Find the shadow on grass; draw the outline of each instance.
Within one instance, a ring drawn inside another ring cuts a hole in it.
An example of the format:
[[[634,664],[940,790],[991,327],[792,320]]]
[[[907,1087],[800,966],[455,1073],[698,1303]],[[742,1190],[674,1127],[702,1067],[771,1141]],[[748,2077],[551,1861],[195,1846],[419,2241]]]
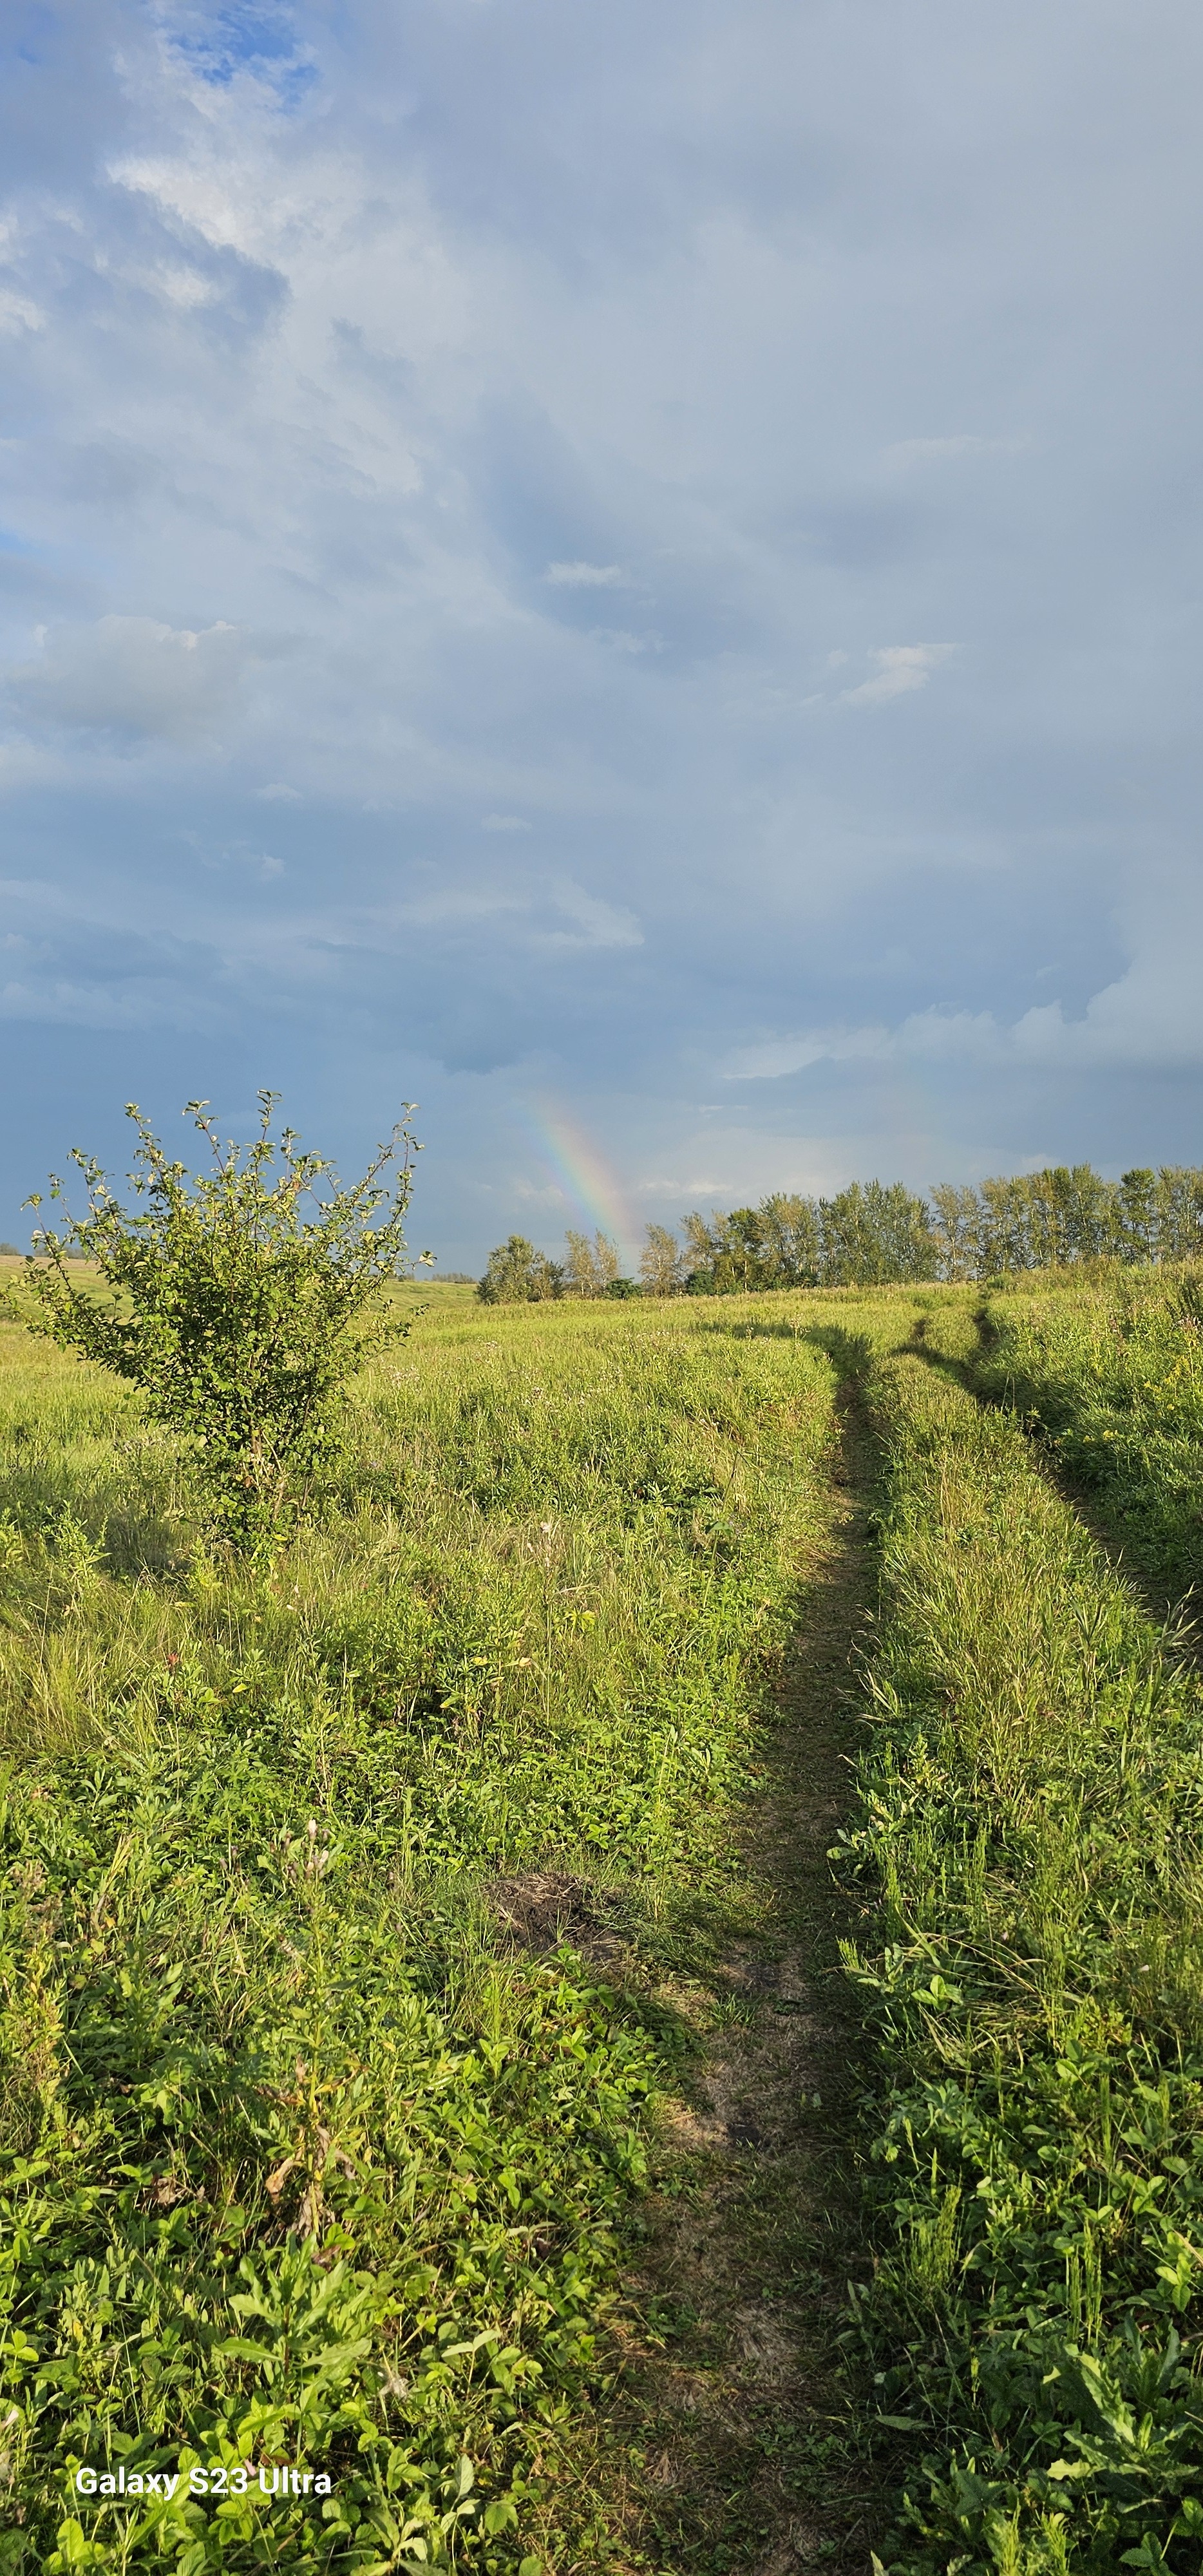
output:
[[[181,1563],[181,1534],[154,1493],[135,1489],[115,1497],[111,1486],[74,1473],[68,1461],[16,1442],[0,1470],[0,1521],[30,1540],[52,1547],[66,1525],[83,1532],[97,1549],[109,1573],[118,1578],[170,1575]]]
[[[1024,1404],[1016,1378],[1007,1375],[998,1382],[983,1382],[983,1365],[989,1363],[998,1335],[987,1308],[981,1307],[973,1317],[978,1337],[975,1349],[963,1357],[938,1351],[926,1339],[927,1316],[918,1317],[907,1351],[959,1386],[980,1408],[1006,1414],[1024,1436],[1034,1466],[1080,1520],[1142,1610],[1158,1627],[1164,1650],[1196,1672],[1203,1668],[1203,1578],[1184,1583],[1167,1574],[1148,1544],[1148,1497],[1139,1487],[1116,1485],[1110,1461],[1095,1475],[1067,1459],[1057,1436],[1064,1417],[1045,1417],[1032,1402]]]

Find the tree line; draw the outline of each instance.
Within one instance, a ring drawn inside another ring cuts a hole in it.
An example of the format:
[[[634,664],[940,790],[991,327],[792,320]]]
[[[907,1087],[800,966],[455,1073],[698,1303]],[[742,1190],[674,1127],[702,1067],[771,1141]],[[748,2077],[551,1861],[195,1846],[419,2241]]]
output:
[[[795,1287],[868,1286],[892,1282],[981,1279],[1107,1256],[1131,1263],[1153,1263],[1203,1255],[1203,1167],[1137,1168],[1110,1182],[1086,1164],[986,1180],[977,1186],[938,1185],[925,1199],[898,1183],[858,1182],[828,1198],[775,1192],[753,1207],[686,1215],[678,1230],[648,1224],[637,1280],[622,1276],[618,1248],[608,1237],[568,1231],[564,1261],[556,1261],[517,1234],[493,1252],[477,1292],[485,1302],[514,1302],[571,1296],[725,1294]]]

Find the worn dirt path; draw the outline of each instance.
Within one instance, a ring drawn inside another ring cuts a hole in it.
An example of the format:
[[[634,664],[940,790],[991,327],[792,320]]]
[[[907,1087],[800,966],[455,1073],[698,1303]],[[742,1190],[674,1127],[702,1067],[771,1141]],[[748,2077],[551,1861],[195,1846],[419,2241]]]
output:
[[[665,1996],[697,2029],[702,2044],[669,2140],[672,2186],[658,2198],[648,2258],[632,2281],[626,2356],[631,2418],[624,2524],[631,2546],[618,2565],[682,2576],[784,2576],[814,2568],[866,2571],[879,2520],[873,2478],[856,2435],[856,2410],[837,2350],[847,2278],[864,2270],[853,2140],[859,2033],[853,1999],[838,1967],[838,1936],[853,1927],[826,1857],[850,1802],[857,1710],[864,1702],[853,1659],[864,1643],[875,1593],[871,1443],[854,1400],[846,1396],[828,1536],[809,1576],[804,1616],[784,1673],[762,1793],[750,1811],[743,1845],[752,1900],[741,1924],[720,1929],[710,1985]]]

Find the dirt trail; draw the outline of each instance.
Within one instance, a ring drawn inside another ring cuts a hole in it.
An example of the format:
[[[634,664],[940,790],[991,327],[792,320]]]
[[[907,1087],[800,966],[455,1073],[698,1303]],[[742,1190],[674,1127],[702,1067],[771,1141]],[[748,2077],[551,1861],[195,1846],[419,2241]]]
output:
[[[852,1658],[866,1634],[877,1570],[870,1528],[873,1452],[857,1406],[846,1399],[827,1543],[812,1572],[805,1617],[784,1673],[765,1789],[750,1817],[743,1853],[757,1901],[755,1920],[718,1934],[715,1991],[671,1996],[702,2031],[703,2048],[675,2124],[674,2146],[686,2185],[659,2205],[649,2261],[632,2284],[632,2317],[645,2320],[627,2347],[628,2385],[639,2403],[640,2440],[630,2448],[632,2566],[670,2576],[790,2576],[811,2568],[867,2570],[876,2522],[873,2487],[837,2371],[835,2347],[848,2275],[862,2269],[852,2135],[859,2025],[836,1951],[849,1914],[833,1886],[827,1854],[849,1803],[859,1690]],[[667,2328],[659,2351],[645,2331],[649,2313]]]

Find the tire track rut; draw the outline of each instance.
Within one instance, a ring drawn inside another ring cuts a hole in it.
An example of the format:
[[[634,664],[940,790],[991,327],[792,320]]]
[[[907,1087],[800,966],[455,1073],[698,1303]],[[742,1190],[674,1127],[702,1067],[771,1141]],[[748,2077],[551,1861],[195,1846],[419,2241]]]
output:
[[[827,1538],[812,1567],[804,1617],[786,1662],[761,1793],[750,1811],[741,1845],[757,1919],[721,1934],[709,1993],[679,1985],[664,1995],[698,2029],[702,2051],[672,2125],[671,2157],[684,2186],[658,2199],[648,2260],[633,2281],[625,2362],[641,2422],[630,2446],[629,2534],[639,2542],[627,2566],[680,2576],[788,2576],[809,2569],[867,2570],[880,2502],[838,2352],[848,2277],[864,2270],[855,2141],[861,2035],[855,2001],[838,1965],[838,1937],[853,1928],[850,1909],[835,1887],[827,1854],[851,1802],[860,1691],[854,1661],[869,1631],[876,1594],[872,1438],[854,1388],[844,1387]],[[660,2350],[637,2324],[651,2315],[672,2321]]]

